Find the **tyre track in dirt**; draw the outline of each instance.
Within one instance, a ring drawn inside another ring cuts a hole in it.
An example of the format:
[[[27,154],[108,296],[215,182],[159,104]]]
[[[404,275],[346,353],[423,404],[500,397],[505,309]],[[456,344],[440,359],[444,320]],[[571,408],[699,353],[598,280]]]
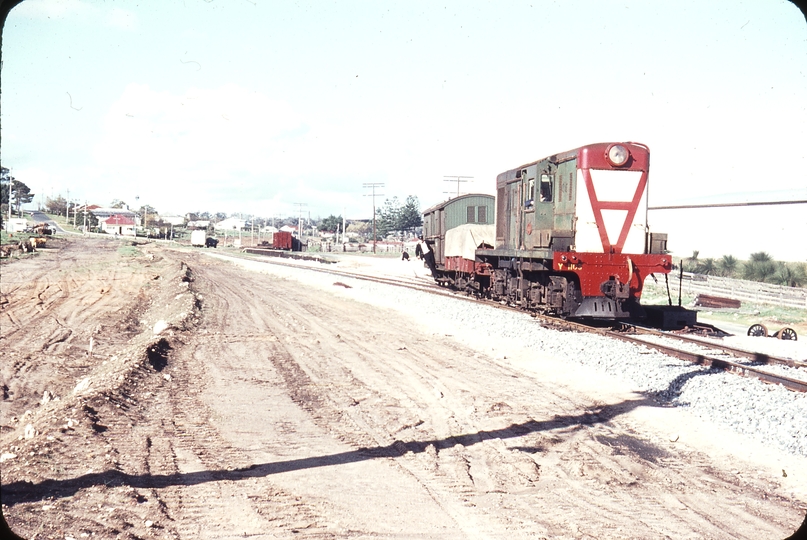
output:
[[[793,502],[768,495],[775,487],[692,450],[675,448],[628,417],[636,407],[656,407],[652,401],[633,395],[621,401],[597,402],[568,387],[545,383],[531,371],[429,330],[408,315],[351,300],[349,290],[250,271],[196,254],[161,250],[160,279],[115,312],[114,329],[133,338],[124,355],[108,357],[91,372],[119,382],[70,398],[70,403],[42,405],[33,417],[42,418],[58,410],[49,429],[64,421],[73,424],[20,443],[26,466],[38,466],[36,475],[14,465],[12,494],[14,518],[31,525],[40,513],[48,533],[93,534],[104,537],[225,538],[245,537],[368,538],[623,538],[627,537],[724,538],[782,537],[792,532]],[[159,341],[147,329],[167,314],[196,325],[175,323]],[[188,313],[188,284],[175,269],[181,259],[190,263],[195,311]],[[76,333],[93,323],[78,316]],[[30,369],[24,361],[15,368],[23,375]],[[37,352],[35,360],[61,357]],[[48,429],[48,423],[33,421],[36,429]],[[67,516],[60,521],[49,516],[58,511]],[[49,333],[30,343],[45,343]]]
[[[157,273],[139,273],[144,261],[117,257],[111,259],[100,254],[116,247],[105,241],[89,241],[81,253],[73,253],[73,244],[64,240],[51,242],[61,247],[3,265],[2,294],[5,299],[0,316],[5,321],[0,327],[0,341],[6,361],[0,371],[10,396],[42,395],[46,390],[55,396],[64,395],[86,374],[94,362],[90,355],[90,343],[95,358],[109,358],[142,329],[137,316],[148,308],[144,295],[139,297],[140,301],[121,309],[118,295],[112,289],[118,283],[127,289],[147,286]],[[11,403],[4,403],[6,418],[17,417],[32,406],[31,400],[16,399]],[[46,362],[31,362],[32,355],[43,355],[50,359]],[[25,382],[47,380],[54,381],[46,386],[39,384],[33,386]],[[92,252],[99,254],[97,263],[92,260]]]
[[[61,355],[43,352],[54,337],[39,322],[62,312],[77,332],[95,332],[99,321],[96,316],[97,304],[85,301],[110,281],[118,281],[118,243],[67,243],[68,258],[77,271],[99,267],[98,273],[86,272],[87,279],[64,278],[64,283],[79,283],[68,296],[50,303],[38,319],[38,314],[29,310],[22,339],[2,342],[4,355],[12,346],[29,348],[29,352],[16,363],[11,385],[25,389],[35,383],[57,391],[39,404],[36,393],[23,392],[3,402],[4,419],[17,424],[3,427],[4,466],[3,493],[4,512],[13,524],[29,535],[85,536],[95,534],[105,537],[140,538],[152,528],[171,534],[171,528],[153,524],[169,521],[152,489],[155,482],[151,480],[148,441],[161,433],[160,396],[164,395],[170,376],[159,375],[163,366],[151,352],[158,348],[169,349],[180,344],[188,317],[193,318],[193,302],[186,283],[188,269],[178,262],[164,261],[148,253],[125,261],[124,274],[110,296],[116,297],[103,321],[111,331],[110,339],[95,357],[69,349]],[[158,319],[168,321],[164,338],[155,337],[151,329]],[[29,297],[22,287],[13,296],[12,308]],[[46,268],[58,267],[61,259],[33,261]],[[25,265],[3,269],[15,276],[26,273]],[[7,413],[20,408],[30,409],[18,419]],[[128,329],[132,315],[137,317],[137,330]],[[144,286],[154,281],[155,272],[160,286]],[[84,376],[76,386],[76,374]],[[54,271],[37,274],[54,276]]]
[[[506,531],[556,536],[588,534],[597,538],[678,535],[683,531],[715,538],[755,538],[762,530],[774,537],[787,529],[792,512],[782,503],[770,505],[764,482],[738,477],[713,465],[708,456],[693,452],[663,449],[660,437],[639,433],[620,423],[619,418],[637,407],[658,407],[652,400],[634,397],[621,403],[596,403],[566,390],[553,388],[492,358],[420,330],[395,313],[345,301],[326,292],[313,292],[291,280],[254,273],[241,280],[230,266],[217,268],[210,277],[230,299],[239,298],[244,304],[243,325],[266,328],[266,333],[276,337],[269,354],[294,402],[302,406],[315,423],[352,447],[367,448],[367,437],[375,441],[371,454],[395,463],[413,477],[454,521],[468,524],[468,532],[494,537]],[[293,453],[306,448],[306,442],[289,448]],[[278,384],[264,376],[265,384]]]
[[[306,500],[315,501],[320,519],[327,523],[333,514],[342,515],[335,521],[352,520],[357,533],[401,534],[417,538],[421,533],[404,517],[389,514],[380,524],[376,514],[380,511],[375,504],[361,512],[355,503],[368,497],[368,491],[378,498],[384,499],[383,486],[363,483],[361,470],[369,468],[377,475],[403,475],[406,486],[418,485],[409,472],[401,472],[389,457],[391,449],[379,450],[379,439],[365,427],[357,424],[347,411],[355,399],[343,392],[330,392],[335,386],[357,386],[344,381],[345,373],[336,366],[333,380],[327,381],[312,377],[307,365],[300,364],[297,355],[310,355],[301,345],[306,338],[301,328],[310,324],[310,314],[298,310],[293,300],[279,297],[283,287],[269,282],[257,284],[232,272],[232,268],[209,266],[196,273],[206,276],[216,286],[214,297],[210,292],[204,293],[207,315],[213,314],[223,322],[216,326],[226,338],[206,354],[207,358],[217,357],[218,361],[207,366],[211,371],[220,374],[215,380],[225,380],[228,373],[239,373],[236,389],[219,387],[208,401],[230,401],[223,414],[236,419],[236,426],[223,426],[229,440],[249,450],[252,462],[260,470],[272,469],[271,465],[280,461],[279,468],[292,467],[288,478],[316,476],[318,484],[324,482],[345,494],[333,500],[322,499],[322,485],[305,485]],[[395,504],[424,504],[434,516],[426,520],[430,530],[442,530],[456,537],[473,537],[472,528],[462,534],[463,524],[456,522],[434,500],[427,490],[420,486],[413,501],[411,494]],[[237,342],[245,330],[269,339]],[[299,491],[300,482],[283,480],[282,489]],[[233,394],[254,396],[251,403],[234,403]],[[245,410],[251,404],[257,409],[250,419],[252,427],[242,425],[249,412]],[[258,419],[260,409],[267,411],[278,408],[287,414],[275,418],[270,411]],[[300,462],[313,464],[312,472],[295,467]],[[202,278],[196,283],[203,291]]]
[[[442,490],[455,496],[458,492],[465,507],[476,507],[478,492],[488,493],[503,492],[515,485],[526,485],[538,479],[538,465],[526,454],[511,454],[499,441],[488,441],[475,434],[483,430],[473,418],[478,407],[487,408],[488,404],[473,397],[484,396],[484,389],[475,383],[476,379],[462,369],[462,361],[456,370],[452,360],[469,354],[469,350],[457,350],[450,344],[442,344],[436,352],[427,339],[413,339],[408,333],[394,337],[401,341],[385,344],[392,348],[385,353],[407,358],[401,362],[380,361],[378,354],[366,347],[369,340],[376,347],[395,333],[385,329],[383,334],[370,334],[363,340],[361,336],[341,334],[332,347],[319,343],[316,337],[330,334],[330,330],[318,324],[318,320],[333,318],[313,304],[291,304],[296,319],[308,322],[308,328],[302,327],[302,343],[317,341],[317,350],[309,350],[307,356],[310,365],[318,359],[340,358],[348,365],[358,365],[363,369],[346,373],[343,381],[333,383],[337,390],[348,389],[348,395],[337,404],[364,433],[369,433],[378,447],[391,447],[400,457],[409,453],[406,442],[434,441],[428,451],[412,453],[411,459],[398,459],[398,463],[419,479],[423,486],[442,485]],[[339,375],[330,373],[326,362],[317,366],[318,381],[333,380]],[[489,365],[476,365],[476,377],[488,378],[493,375]],[[346,327],[361,328],[365,321],[353,320],[348,313],[344,321]],[[415,429],[421,426],[429,426],[431,431]],[[385,394],[379,393],[378,388],[389,388]],[[452,356],[442,357],[447,348]],[[347,440],[355,445],[364,442]],[[499,378],[502,372],[494,370]]]

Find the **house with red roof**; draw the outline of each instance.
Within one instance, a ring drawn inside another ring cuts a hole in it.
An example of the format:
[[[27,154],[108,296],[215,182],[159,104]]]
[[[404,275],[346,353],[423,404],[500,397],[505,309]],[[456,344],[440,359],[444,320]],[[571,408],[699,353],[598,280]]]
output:
[[[99,219],[101,230],[109,234],[115,234],[123,236],[135,236],[135,222],[132,218],[118,214],[114,214],[104,219]]]

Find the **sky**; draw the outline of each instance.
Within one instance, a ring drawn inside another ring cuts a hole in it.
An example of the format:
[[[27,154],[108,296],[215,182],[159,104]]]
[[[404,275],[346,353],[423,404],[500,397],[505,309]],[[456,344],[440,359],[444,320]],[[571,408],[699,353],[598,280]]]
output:
[[[32,207],[59,194],[105,206],[118,198],[133,207],[148,204],[165,214],[207,211],[272,217],[345,215],[349,219],[371,218],[373,199],[367,183],[381,183],[375,202],[416,195],[423,210],[456,194],[457,182],[446,181],[447,175],[473,177],[460,185],[461,192],[494,193],[496,174],[553,154],[595,142],[638,141],[651,147],[649,205],[807,199],[807,22],[796,6],[783,0],[699,0],[416,1],[336,1],[190,0],[174,1],[27,0],[11,11],[3,31],[0,112],[3,165],[37,194]],[[807,204],[756,208],[650,211],[651,229],[669,234],[668,247],[679,255],[748,257],[751,252],[766,251],[779,260],[807,260]]]

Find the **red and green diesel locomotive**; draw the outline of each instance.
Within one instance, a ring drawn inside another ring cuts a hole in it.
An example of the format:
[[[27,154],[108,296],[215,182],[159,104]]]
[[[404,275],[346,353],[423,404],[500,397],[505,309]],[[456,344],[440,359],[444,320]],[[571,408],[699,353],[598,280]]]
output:
[[[668,274],[672,267],[665,234],[650,232],[647,221],[649,148],[641,143],[622,142],[592,144],[544,158],[501,173],[497,178],[495,225],[485,230],[477,224],[457,226],[441,232],[439,244],[433,227],[423,226],[426,243],[439,249],[432,273],[439,283],[497,301],[567,318],[640,320],[646,316],[640,302],[644,279],[651,274]]]

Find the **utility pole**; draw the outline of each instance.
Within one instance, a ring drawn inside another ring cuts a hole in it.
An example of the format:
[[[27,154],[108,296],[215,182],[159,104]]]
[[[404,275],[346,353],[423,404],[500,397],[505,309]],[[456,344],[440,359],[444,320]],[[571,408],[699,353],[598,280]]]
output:
[[[69,223],[69,200],[70,202],[69,196],[69,192],[70,194],[69,187],[67,190],[66,209],[66,221],[68,225]]]
[[[298,232],[300,241],[302,241],[302,237],[303,231],[302,225],[303,207],[307,207],[307,203],[292,203],[298,207],[298,213],[299,211],[298,220]]]
[[[86,211],[88,203],[86,199],[85,200],[85,204],[84,206],[85,210],[83,216],[84,217],[83,232],[86,236],[87,232],[87,211]]]
[[[366,194],[363,196],[372,196],[373,206],[373,253],[376,254],[376,216],[375,197],[383,194],[376,194],[375,189],[378,187],[384,187],[385,183],[363,183],[363,188],[372,188],[372,194]]]
[[[444,181],[448,182],[452,182],[457,181],[457,196],[461,195],[460,194],[460,183],[471,181],[469,180],[474,178],[470,176],[463,176],[452,175],[448,176],[444,176]]]

